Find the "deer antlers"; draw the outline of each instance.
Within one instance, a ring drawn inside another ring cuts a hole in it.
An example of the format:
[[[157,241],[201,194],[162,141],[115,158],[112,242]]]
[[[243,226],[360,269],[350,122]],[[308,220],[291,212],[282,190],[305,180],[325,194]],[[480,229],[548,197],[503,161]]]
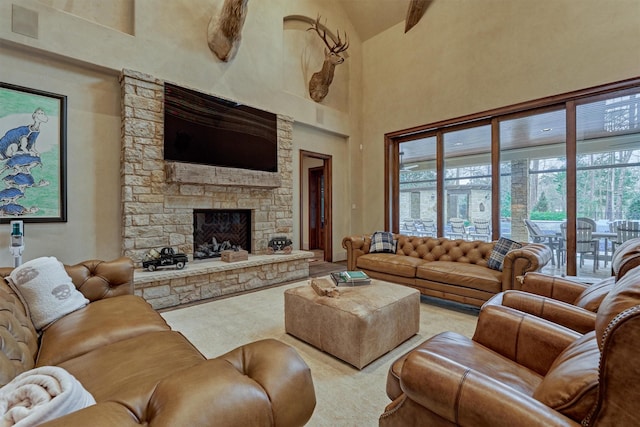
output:
[[[306,30],[314,30],[323,41],[327,49],[325,52],[325,58],[321,70],[313,74],[309,82],[309,93],[311,98],[317,102],[321,102],[327,95],[334,76],[334,70],[337,65],[343,63],[344,59],[340,54],[348,49],[349,43],[346,31],[344,34],[345,39],[343,43],[338,30],[337,33],[337,41],[331,36],[333,44],[327,39],[327,34],[326,27],[322,24],[323,30],[320,29],[320,15],[318,15],[314,25]]]
[[[333,47],[327,39],[326,29],[320,29],[320,16],[319,14],[316,20],[312,27],[308,28],[307,31],[314,30],[323,41],[328,49],[330,53],[338,54],[347,50],[349,46],[348,36],[347,36],[346,32],[344,33],[345,41],[343,42],[340,37],[339,30],[337,30],[337,42],[333,40]]]

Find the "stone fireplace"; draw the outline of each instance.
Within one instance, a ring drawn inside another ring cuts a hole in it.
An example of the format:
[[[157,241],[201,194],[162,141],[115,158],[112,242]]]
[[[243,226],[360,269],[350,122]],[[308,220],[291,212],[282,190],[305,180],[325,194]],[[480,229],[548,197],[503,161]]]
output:
[[[241,210],[250,212],[250,253],[265,254],[270,237],[285,235],[292,239],[293,224],[292,129],[293,119],[278,115],[278,172],[254,171],[163,161],[163,81],[152,76],[129,70],[123,70],[121,77],[123,111],[121,165],[122,195],[122,253],[139,263],[149,250],[169,246],[192,257],[194,252],[194,211],[209,210]]]

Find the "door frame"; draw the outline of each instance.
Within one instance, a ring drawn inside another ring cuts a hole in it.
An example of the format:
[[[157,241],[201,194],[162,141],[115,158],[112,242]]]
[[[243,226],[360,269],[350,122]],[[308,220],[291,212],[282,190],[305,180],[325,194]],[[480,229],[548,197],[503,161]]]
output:
[[[317,167],[312,167],[308,168],[307,180],[308,202],[307,204],[309,220],[307,229],[308,231],[309,249],[312,250],[319,247],[324,250],[324,216],[324,212],[319,208],[324,205],[320,195],[324,193],[324,179],[324,165]],[[312,216],[317,219],[313,223],[311,220]],[[316,198],[311,196],[315,194]],[[321,180],[322,184],[318,185]],[[314,188],[316,192],[312,191]]]
[[[305,158],[313,158],[323,160],[324,178],[324,216],[325,220],[324,233],[324,261],[328,262],[332,262],[333,247],[332,244],[332,167],[332,156],[330,155],[300,149],[299,172],[300,181],[299,208],[300,216],[299,220],[300,228],[300,242],[302,245],[304,233],[308,233],[308,230],[303,230],[304,216],[308,214],[308,207],[304,206],[304,187],[303,182],[309,179],[303,164]]]

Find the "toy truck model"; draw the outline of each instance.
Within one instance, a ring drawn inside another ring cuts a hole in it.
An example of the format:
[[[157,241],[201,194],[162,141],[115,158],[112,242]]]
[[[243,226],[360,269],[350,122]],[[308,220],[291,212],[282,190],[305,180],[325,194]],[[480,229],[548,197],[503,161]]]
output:
[[[183,269],[188,261],[188,257],[183,253],[177,253],[170,247],[165,247],[159,252],[153,249],[146,255],[142,263],[143,268],[153,271],[160,267],[166,267],[175,266],[176,269]]]

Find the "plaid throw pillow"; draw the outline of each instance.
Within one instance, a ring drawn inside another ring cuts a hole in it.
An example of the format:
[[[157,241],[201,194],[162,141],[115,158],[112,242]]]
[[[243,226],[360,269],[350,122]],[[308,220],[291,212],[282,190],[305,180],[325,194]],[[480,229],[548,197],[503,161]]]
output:
[[[373,234],[371,239],[371,243],[369,253],[396,253],[396,248],[397,242],[393,238],[393,234],[389,232],[384,232],[378,231]]]
[[[521,248],[522,246],[520,243],[501,237],[495,245],[489,258],[488,263],[488,267],[495,270],[502,271],[503,265],[503,261],[505,256],[510,250],[515,249]]]

